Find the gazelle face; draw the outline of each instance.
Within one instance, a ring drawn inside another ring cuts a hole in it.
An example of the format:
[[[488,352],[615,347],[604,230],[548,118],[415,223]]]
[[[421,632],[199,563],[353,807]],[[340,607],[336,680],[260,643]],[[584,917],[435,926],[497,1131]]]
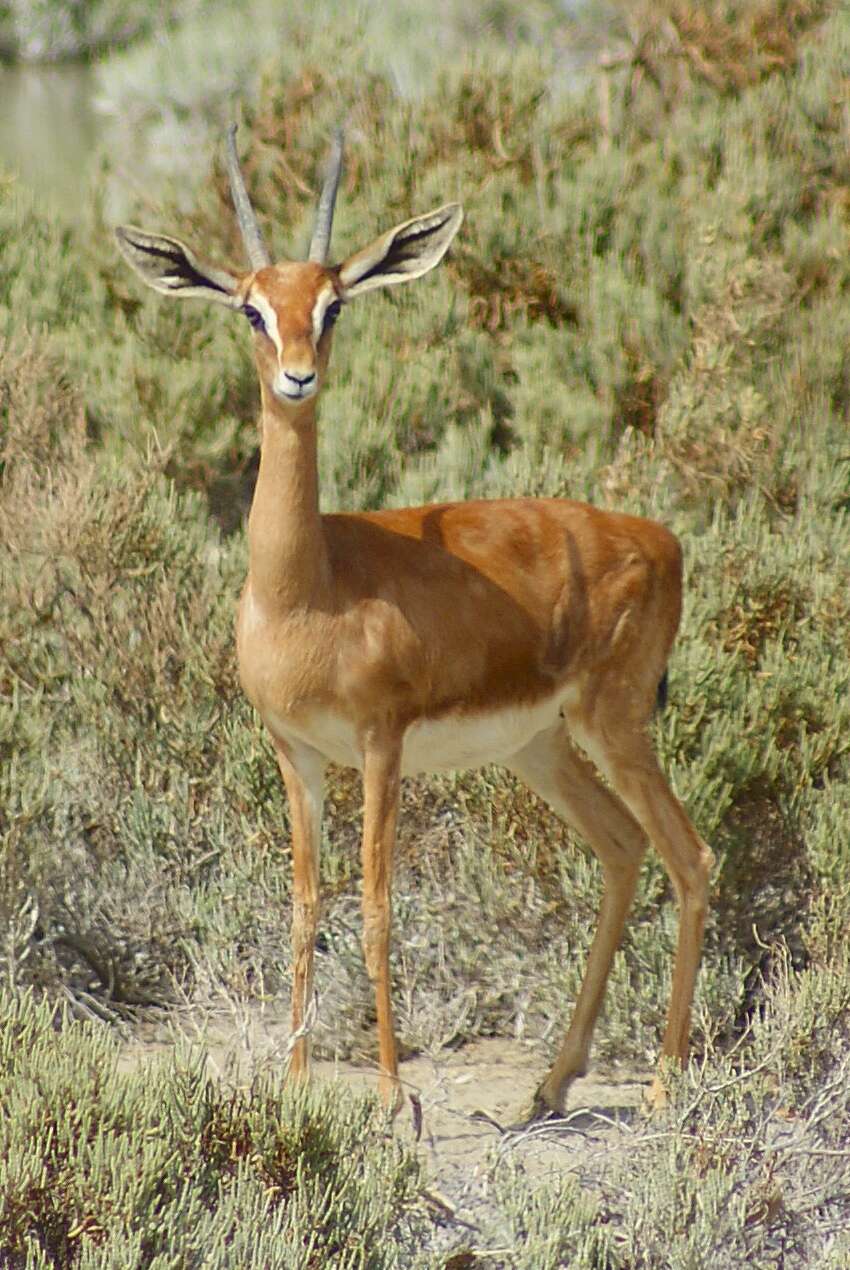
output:
[[[181,240],[129,226],[117,226],[116,237],[121,253],[146,284],[165,296],[202,298],[243,314],[253,327],[255,352],[265,402],[297,410],[317,395],[330,357],[331,331],[344,303],[365,292],[419,278],[439,263],[462,222],[464,212],[455,202],[398,224],[333,268],[327,265],[334,201],[342,163],[342,140],[339,132],[320,200],[308,261],[272,264],[247,194],[235,148],[235,127],[231,127],[228,138],[228,171],[237,218],[253,272],[243,273],[203,263]]]
[[[241,308],[255,332],[255,351],[259,373],[267,391],[283,406],[297,406],[319,391],[329,357],[332,327],[341,310],[342,302],[339,285],[334,273],[318,263],[306,262],[264,267],[251,276]]]

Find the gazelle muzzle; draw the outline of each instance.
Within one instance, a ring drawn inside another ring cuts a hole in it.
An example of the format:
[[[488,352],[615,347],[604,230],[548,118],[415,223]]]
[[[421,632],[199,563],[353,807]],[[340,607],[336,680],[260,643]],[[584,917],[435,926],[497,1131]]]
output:
[[[315,394],[318,387],[318,378],[315,370],[300,370],[280,368],[272,380],[272,387],[275,397],[282,401],[290,403],[303,401]]]

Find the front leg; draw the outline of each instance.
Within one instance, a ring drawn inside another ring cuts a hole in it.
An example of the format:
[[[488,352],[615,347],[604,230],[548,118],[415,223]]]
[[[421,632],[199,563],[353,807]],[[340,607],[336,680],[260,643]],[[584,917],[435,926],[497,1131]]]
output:
[[[290,1071],[294,1077],[306,1077],[309,1071],[310,1039],[306,1033],[298,1036],[304,1026],[313,992],[313,974],[314,952],[319,911],[319,852],[326,762],[322,756],[308,747],[287,745],[274,739],[274,743],[289,802],[292,839],[293,883],[293,908],[291,934],[293,965],[291,1035],[298,1037],[291,1052]]]
[[[364,819],[362,849],[363,881],[363,948],[367,971],[375,989],[378,1032],[380,1073],[379,1086],[383,1101],[394,1115],[400,1108],[402,1099],[398,1076],[397,1048],[392,1011],[389,963],[389,944],[391,924],[391,885],[400,789],[401,737],[370,737],[364,743],[363,781],[364,787]]]

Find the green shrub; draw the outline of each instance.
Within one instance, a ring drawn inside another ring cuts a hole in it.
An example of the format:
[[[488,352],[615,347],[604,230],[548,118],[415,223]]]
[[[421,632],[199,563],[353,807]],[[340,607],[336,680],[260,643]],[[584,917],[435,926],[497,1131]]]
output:
[[[165,25],[186,6],[184,0],[158,0],[156,6],[136,0],[89,0],[84,4],[68,0],[8,0],[0,6],[0,57],[33,62],[47,62],[92,55],[103,49],[122,45]]]
[[[6,1267],[151,1266],[363,1267],[378,1268],[404,1264],[403,1253],[425,1231],[426,1221],[418,1196],[420,1169],[413,1155],[399,1144],[375,1101],[331,1086],[318,1090],[287,1086],[270,1077],[257,1078],[248,1090],[228,1089],[206,1074],[202,1059],[185,1053],[129,1071],[121,1069],[117,1044],[102,1025],[71,1022],[46,1002],[4,991],[0,996],[0,1089],[4,1110],[0,1134],[0,1252]]]

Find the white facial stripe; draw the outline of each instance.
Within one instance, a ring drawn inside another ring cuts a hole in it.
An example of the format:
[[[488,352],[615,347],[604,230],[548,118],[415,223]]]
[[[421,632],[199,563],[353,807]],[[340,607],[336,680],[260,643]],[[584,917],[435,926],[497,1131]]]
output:
[[[262,316],[267,334],[274,344],[280,357],[282,354],[282,347],[278,327],[276,312],[259,290],[252,290],[246,302],[254,307]]]
[[[337,297],[333,284],[329,283],[320,291],[313,308],[312,317],[314,338],[317,345],[322,333],[325,315],[328,307]]]

